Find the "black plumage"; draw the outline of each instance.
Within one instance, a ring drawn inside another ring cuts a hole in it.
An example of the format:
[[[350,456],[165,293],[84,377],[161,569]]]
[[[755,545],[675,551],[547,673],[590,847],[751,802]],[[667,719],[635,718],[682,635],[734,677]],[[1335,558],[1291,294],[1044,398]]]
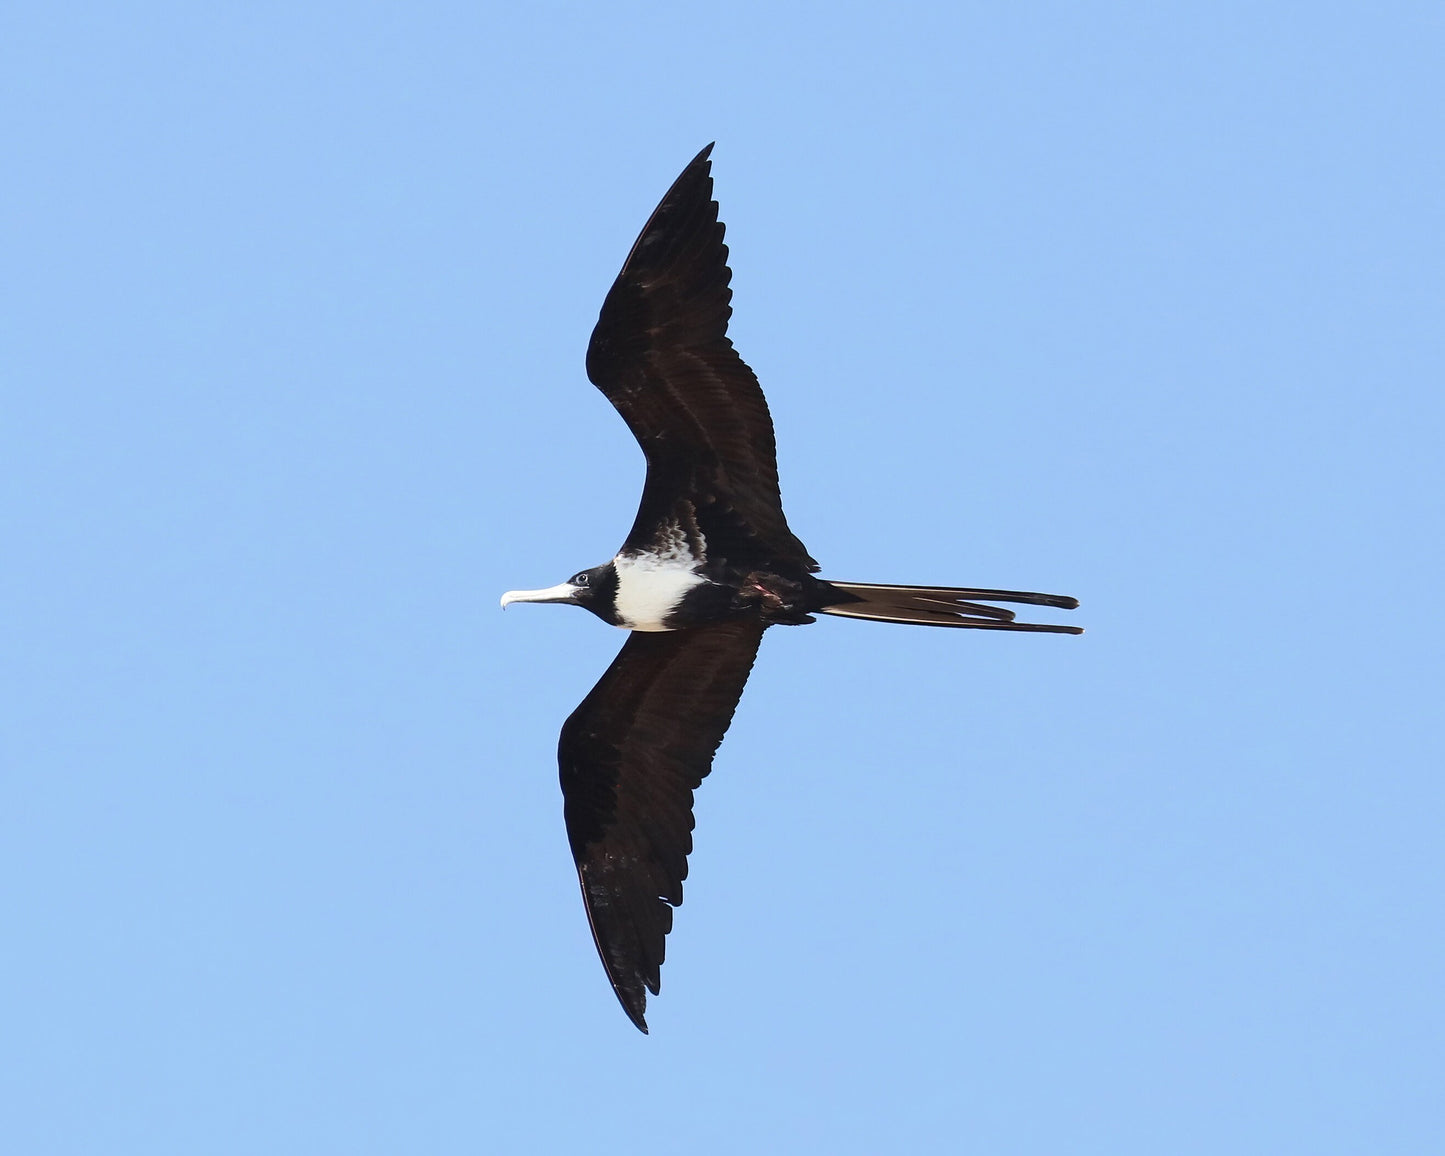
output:
[[[646,991],[658,992],[665,937],[672,928],[673,907],[680,904],[692,844],[694,791],[708,771],[742,693],[766,625],[758,620],[739,619],[680,631],[632,633],[607,672],[563,726],[558,751],[567,831],[595,941],[612,984],[630,1018],[643,1031]]]
[[[658,526],[673,520],[703,528],[710,551],[737,564],[783,564],[813,572],[819,567],[788,527],[781,503],[772,420],[759,383],[725,334],[731,311],[730,270],[710,174],[710,144],[684,170],[646,223],[605,300],[587,352],[587,375],[620,412],[647,456],[647,475],[638,513],[623,549],[648,547]]]
[[[682,172],[644,227],[603,304],[587,353],[587,375],[621,413],[647,457],[646,481],[635,521],[615,559],[546,590],[509,592],[502,600],[575,603],[632,632],[616,659],[562,728],[558,755],[567,831],[597,949],[619,1000],[635,1025],[645,1033],[646,993],[656,994],[674,907],[681,903],[692,843],[693,797],[734,714],[764,632],[770,625],[812,623],[815,612],[908,624],[1079,634],[1077,627],[1015,622],[1013,612],[988,601],[1074,609],[1074,598],[1028,592],[832,582],[815,577],[818,566],[787,524],[780,498],[773,426],[760,385],[727,338],[731,293],[724,232],[713,197],[708,145]]]

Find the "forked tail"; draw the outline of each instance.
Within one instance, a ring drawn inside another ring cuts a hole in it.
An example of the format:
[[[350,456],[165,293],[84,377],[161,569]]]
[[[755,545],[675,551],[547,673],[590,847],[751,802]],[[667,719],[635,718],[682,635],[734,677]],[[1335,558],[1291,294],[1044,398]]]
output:
[[[1081,627],[1016,622],[1013,611],[983,603],[1001,602],[1073,609],[1079,605],[1077,599],[1068,596],[1001,590],[850,583],[828,580],[824,585],[843,596],[836,603],[819,608],[822,613],[846,617],[916,625],[1074,634],[1084,633]]]

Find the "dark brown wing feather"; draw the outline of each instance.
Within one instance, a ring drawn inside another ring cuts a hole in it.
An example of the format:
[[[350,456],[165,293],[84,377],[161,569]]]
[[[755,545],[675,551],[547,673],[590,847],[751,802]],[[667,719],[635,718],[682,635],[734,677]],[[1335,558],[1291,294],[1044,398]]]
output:
[[[558,749],[567,830],[595,942],[611,983],[630,1019],[645,1033],[646,990],[658,994],[666,937],[672,926],[673,908],[681,903],[693,828],[693,792],[710,770],[713,756],[732,718],[766,627],[757,621],[735,621],[681,631],[632,633],[610,668],[563,726]]]
[[[660,523],[681,518],[683,526],[693,519],[721,554],[736,562],[790,562],[813,571],[818,568],[786,524],[780,497],[773,426],[761,387],[726,335],[731,295],[724,231],[712,193],[708,145],[683,171],[647,222],[605,300],[588,349],[587,376],[614,404],[639,442],[647,458],[647,479],[628,547],[648,546]]]

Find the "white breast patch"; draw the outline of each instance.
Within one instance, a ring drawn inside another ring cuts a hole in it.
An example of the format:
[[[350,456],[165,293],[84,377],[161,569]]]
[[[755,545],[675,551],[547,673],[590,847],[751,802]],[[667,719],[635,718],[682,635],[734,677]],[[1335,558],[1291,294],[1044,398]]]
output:
[[[631,630],[660,631],[670,629],[664,625],[665,619],[678,605],[689,590],[708,581],[694,570],[697,563],[680,532],[668,541],[668,547],[664,552],[617,556],[614,561],[617,575],[616,608],[622,626]]]

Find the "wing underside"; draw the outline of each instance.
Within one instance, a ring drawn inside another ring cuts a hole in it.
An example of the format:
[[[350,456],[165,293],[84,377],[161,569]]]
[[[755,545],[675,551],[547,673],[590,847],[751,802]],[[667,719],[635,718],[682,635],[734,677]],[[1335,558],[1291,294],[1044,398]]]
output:
[[[691,520],[725,539],[729,557],[742,562],[753,556],[817,569],[801,543],[789,530],[780,499],[773,425],[761,388],[727,337],[731,295],[728,252],[712,191],[708,145],[683,171],[646,223],[605,300],[586,355],[588,376],[621,413],[647,458],[647,479],[628,546],[646,547],[660,523]]]
[[[559,740],[559,762],[567,830],[594,939],[613,988],[632,1022],[645,1033],[646,992],[657,994],[673,908],[681,903],[693,828],[693,793],[711,768],[712,758],[733,716],[766,626],[756,621],[733,621],[681,631],[632,633],[607,672],[565,723]]]

